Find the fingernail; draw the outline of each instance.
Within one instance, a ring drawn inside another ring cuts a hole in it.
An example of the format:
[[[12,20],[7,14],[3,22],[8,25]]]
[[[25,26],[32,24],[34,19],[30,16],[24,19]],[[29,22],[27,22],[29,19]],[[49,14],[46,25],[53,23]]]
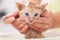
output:
[[[4,16],[3,15],[2,20],[5,20],[7,18]]]
[[[10,20],[10,22],[13,22],[15,19],[15,17],[11,17]]]
[[[29,25],[24,26],[27,28],[28,26]]]

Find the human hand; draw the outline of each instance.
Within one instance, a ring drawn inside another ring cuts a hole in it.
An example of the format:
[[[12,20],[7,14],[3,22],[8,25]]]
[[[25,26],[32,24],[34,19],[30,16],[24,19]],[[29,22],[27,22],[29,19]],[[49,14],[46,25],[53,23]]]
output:
[[[52,12],[51,12],[47,10],[45,10],[41,15],[39,23],[34,22],[34,23],[30,25],[31,28],[39,32],[42,32],[46,30],[51,28],[52,27],[54,23],[53,19],[53,15]]]
[[[28,31],[28,26],[26,22],[21,18],[19,16],[19,10],[17,11],[15,11],[9,14],[2,17],[3,20],[5,24],[12,24],[18,31],[19,29],[19,32],[23,34],[26,33],[27,29]]]

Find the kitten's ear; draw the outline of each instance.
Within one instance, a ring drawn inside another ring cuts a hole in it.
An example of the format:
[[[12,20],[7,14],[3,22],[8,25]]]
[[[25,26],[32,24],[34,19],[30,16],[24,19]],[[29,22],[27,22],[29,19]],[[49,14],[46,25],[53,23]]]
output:
[[[24,8],[24,5],[20,3],[16,2],[16,5],[20,11],[21,10]]]
[[[42,4],[40,7],[41,10],[44,10],[45,8],[48,4],[49,3],[44,3],[46,4]]]
[[[34,8],[36,7],[34,3],[30,2],[28,6]]]

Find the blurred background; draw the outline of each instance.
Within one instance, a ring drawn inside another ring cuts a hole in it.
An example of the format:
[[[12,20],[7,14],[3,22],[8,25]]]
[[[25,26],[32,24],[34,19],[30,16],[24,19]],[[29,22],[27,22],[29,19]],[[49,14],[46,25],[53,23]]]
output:
[[[16,10],[16,5],[14,4],[18,1],[19,2],[21,2],[21,0],[0,0],[0,34],[3,33],[15,34],[19,34],[19,33],[14,27],[13,28],[11,24],[7,24],[9,25],[3,23],[3,20],[2,22],[1,17],[15,10]],[[60,11],[60,0],[44,0],[41,2],[45,3],[43,2],[48,2],[48,4],[47,9],[53,11],[51,12],[56,12]],[[56,30],[54,31],[56,32],[58,30],[58,32],[60,32],[60,28],[59,31],[58,29]]]
[[[0,0],[0,32],[2,32],[2,33],[17,33],[17,31],[11,25],[7,25],[3,23],[3,21],[1,19],[2,16],[3,16],[10,13],[10,12],[16,9],[15,3],[16,3],[16,1],[18,1],[18,0]],[[20,0],[19,1],[20,1]]]

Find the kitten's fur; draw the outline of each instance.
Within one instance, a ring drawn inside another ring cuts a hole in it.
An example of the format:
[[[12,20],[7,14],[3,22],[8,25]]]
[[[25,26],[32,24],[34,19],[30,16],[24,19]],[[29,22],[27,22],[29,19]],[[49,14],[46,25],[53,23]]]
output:
[[[30,1],[29,5],[26,6],[17,2],[18,3],[16,3],[18,8],[20,11],[19,16],[20,14],[20,17],[24,19],[28,24],[30,27],[30,24],[33,24],[35,22],[39,22],[40,18],[40,15],[44,10],[47,4],[47,3],[42,5],[38,7],[32,3]],[[29,29],[26,34],[25,37],[26,38],[39,38],[44,37],[41,32],[37,32],[34,30],[30,28]],[[27,12],[29,14],[28,17],[25,13]],[[38,16],[34,16],[37,12]]]
[[[23,0],[21,1],[23,5],[24,3],[26,5],[30,3],[31,2],[38,5],[39,4],[43,1],[41,0]]]

